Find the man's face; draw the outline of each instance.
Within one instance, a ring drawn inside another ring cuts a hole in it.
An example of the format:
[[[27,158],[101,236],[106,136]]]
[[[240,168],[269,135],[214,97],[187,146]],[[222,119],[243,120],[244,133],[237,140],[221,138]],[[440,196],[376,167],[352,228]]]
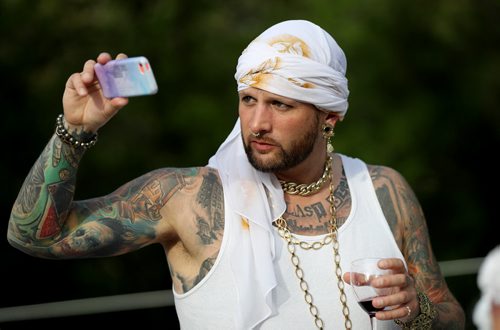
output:
[[[241,124],[242,137],[246,153],[251,164],[258,170],[265,172],[278,172],[291,169],[305,160],[323,139],[320,133],[319,116],[319,111],[312,105],[300,102],[255,88],[249,88],[240,92],[239,112]],[[261,133],[257,138],[252,133]]]

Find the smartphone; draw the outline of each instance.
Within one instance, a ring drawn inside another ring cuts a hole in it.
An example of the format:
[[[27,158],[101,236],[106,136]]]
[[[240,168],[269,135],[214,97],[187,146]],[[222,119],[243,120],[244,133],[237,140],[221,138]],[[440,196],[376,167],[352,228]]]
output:
[[[98,63],[94,67],[95,72],[102,89],[103,93],[106,98],[139,96],[144,95],[149,95],[157,93],[158,89],[156,81],[150,64],[147,58],[143,56],[112,60],[103,65]]]

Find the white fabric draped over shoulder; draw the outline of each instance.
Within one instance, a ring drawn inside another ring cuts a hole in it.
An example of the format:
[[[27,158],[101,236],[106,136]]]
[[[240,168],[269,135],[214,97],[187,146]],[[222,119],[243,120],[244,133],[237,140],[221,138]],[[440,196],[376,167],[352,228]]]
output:
[[[273,299],[273,292],[277,284],[273,263],[275,258],[275,244],[272,223],[285,212],[286,206],[282,189],[278,180],[273,174],[256,171],[249,162],[243,146],[239,119],[230,134],[219,148],[215,155],[210,158],[208,166],[218,169],[222,181],[226,203],[226,214],[236,214],[249,224],[249,230],[238,233],[241,237],[231,237],[239,242],[238,251],[230,251],[231,266],[238,293],[238,314],[236,318],[239,329],[252,329],[276,312],[276,303]],[[244,50],[239,59],[235,76],[239,91],[249,87],[259,88],[286,97],[313,104],[320,109],[336,112],[342,119],[347,110],[348,87],[345,76],[346,68],[346,60],[343,52],[332,37],[320,27],[310,22],[302,20],[291,20],[274,25],[260,35]],[[235,218],[227,216],[226,220]]]
[[[238,237],[230,238],[238,241],[239,247],[237,251],[229,251],[232,270],[238,293],[239,302],[237,319],[238,329],[252,329],[274,313],[276,308],[272,293],[277,284],[273,263],[275,256],[275,247],[272,229],[272,222],[285,212],[286,207],[280,183],[274,175],[255,170],[249,162],[244,150],[240,129],[240,121],[238,120],[229,136],[219,149],[215,155],[210,158],[208,166],[218,169],[221,180],[223,185],[226,209],[226,221],[234,220],[233,212],[239,215],[239,221],[248,221],[248,231],[241,231],[237,232]],[[224,235],[229,234],[225,231]]]
[[[264,32],[249,44],[239,58],[235,78],[238,84],[238,92],[252,86],[279,95],[312,104],[323,110],[336,112],[341,119],[345,116],[348,106],[348,89],[347,80],[345,76],[347,63],[345,55],[332,36],[320,27],[310,22],[301,20],[293,20],[276,24]]]

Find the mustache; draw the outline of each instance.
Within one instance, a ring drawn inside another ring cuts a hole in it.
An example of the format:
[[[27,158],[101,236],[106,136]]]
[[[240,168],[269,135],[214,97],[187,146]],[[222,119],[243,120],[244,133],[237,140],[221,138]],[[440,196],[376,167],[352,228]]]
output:
[[[280,145],[274,139],[267,137],[269,136],[264,135],[257,137],[250,135],[248,135],[248,140],[249,142],[256,141],[260,143],[264,143],[274,145]]]

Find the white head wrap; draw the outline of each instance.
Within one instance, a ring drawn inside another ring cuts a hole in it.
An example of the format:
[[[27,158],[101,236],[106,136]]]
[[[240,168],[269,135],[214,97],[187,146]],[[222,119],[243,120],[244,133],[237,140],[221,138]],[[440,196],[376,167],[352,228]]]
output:
[[[314,105],[321,109],[338,113],[342,120],[348,108],[347,98],[349,94],[346,76],[346,59],[342,50],[329,33],[311,22],[300,20],[291,20],[274,25],[251,42],[241,55],[238,62],[235,78],[238,84],[238,92],[252,86],[276,94]]]
[[[210,158],[208,166],[218,169],[223,184],[226,201],[226,221],[245,218],[248,222],[248,231],[231,233],[240,237],[230,237],[239,244],[237,251],[229,251],[234,280],[238,293],[238,307],[239,313],[235,316],[238,324],[238,329],[250,329],[256,327],[263,321],[277,311],[273,292],[277,284],[273,262],[275,258],[275,235],[271,223],[285,212],[286,206],[280,183],[273,174],[257,171],[249,162],[243,147],[239,119],[232,131],[214,156]],[[250,44],[239,58],[236,75],[239,91],[252,86],[280,95],[313,104],[325,110],[337,112],[342,119],[347,109],[347,82],[345,78],[346,62],[343,52],[329,34],[315,24],[301,20],[294,20],[280,23],[269,28]],[[237,222],[230,227],[241,225]]]

